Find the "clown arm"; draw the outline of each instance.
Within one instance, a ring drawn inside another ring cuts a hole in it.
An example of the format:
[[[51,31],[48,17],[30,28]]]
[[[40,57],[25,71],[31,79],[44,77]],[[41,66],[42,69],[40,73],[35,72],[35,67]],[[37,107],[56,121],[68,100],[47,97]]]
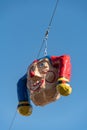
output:
[[[26,86],[27,82],[27,75],[26,73],[23,77],[18,80],[17,85],[17,91],[18,99],[19,103],[18,104],[17,109],[20,114],[24,116],[28,116],[31,115],[32,111],[32,107],[30,103],[30,94],[28,90],[27,89],[27,84]]]
[[[60,56],[59,59],[59,64],[60,62],[59,69],[59,78],[63,77],[67,79],[69,81],[70,81],[71,75],[71,69],[70,56],[66,55],[62,56]]]
[[[53,56],[51,57],[52,63],[54,67],[58,68],[58,76],[57,89],[60,93],[61,95],[66,96],[70,94],[71,94],[72,90],[72,88],[70,86],[69,81],[70,83],[71,73],[71,69],[70,56],[66,55],[64,55],[62,56],[57,57]]]
[[[69,81],[70,81],[71,73],[71,69],[70,56],[68,55],[64,55],[62,56],[53,56],[51,57],[52,65],[57,68],[58,68],[58,76],[59,78],[63,78],[63,77],[67,79]]]

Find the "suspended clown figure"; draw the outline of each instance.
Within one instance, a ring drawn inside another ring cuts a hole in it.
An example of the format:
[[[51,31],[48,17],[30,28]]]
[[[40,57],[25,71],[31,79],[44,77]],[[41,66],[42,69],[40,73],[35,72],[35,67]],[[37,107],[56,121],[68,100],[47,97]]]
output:
[[[70,81],[71,73],[71,69],[70,56],[66,55],[62,55],[64,56],[50,56],[52,57],[47,56],[40,59],[35,60],[28,68],[27,73],[20,79],[19,80],[17,84],[17,90],[19,103],[18,104],[18,108],[17,106],[18,112],[22,115],[27,116],[32,114],[32,106],[30,102],[30,98],[32,100],[35,105],[39,106],[43,106],[47,104],[55,101],[59,99],[61,95],[63,96],[67,96],[71,94],[72,90],[72,89],[69,83]]]

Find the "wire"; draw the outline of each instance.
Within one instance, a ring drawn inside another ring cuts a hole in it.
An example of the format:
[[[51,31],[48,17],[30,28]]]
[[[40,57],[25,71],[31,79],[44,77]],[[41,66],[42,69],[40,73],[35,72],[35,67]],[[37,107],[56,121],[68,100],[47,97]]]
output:
[[[45,44],[44,55],[45,56],[47,56],[47,41],[46,39]]]
[[[55,13],[58,5],[59,0],[57,0],[56,3],[56,4],[53,11],[49,24],[44,36],[44,38],[43,38],[41,46],[38,53],[37,58],[38,58],[42,50],[44,43],[45,45],[44,54],[46,57],[47,53],[47,44],[48,36],[51,26]]]
[[[16,117],[17,111],[17,109],[15,112],[12,120],[8,130],[11,130],[12,127]]]
[[[49,23],[49,28],[51,26],[53,18],[55,14],[58,4],[59,0],[57,0],[56,3],[55,8],[54,8],[52,16]]]

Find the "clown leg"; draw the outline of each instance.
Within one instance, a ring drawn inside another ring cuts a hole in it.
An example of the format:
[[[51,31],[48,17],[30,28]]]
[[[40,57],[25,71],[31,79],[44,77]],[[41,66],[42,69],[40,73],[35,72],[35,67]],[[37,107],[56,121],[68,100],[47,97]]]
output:
[[[17,108],[19,113],[24,116],[28,116],[32,114],[32,107],[30,103],[30,99],[29,90],[28,92],[26,84],[27,82],[27,75],[26,74],[20,79],[19,80],[17,84],[17,88],[18,102],[19,100],[18,107]]]

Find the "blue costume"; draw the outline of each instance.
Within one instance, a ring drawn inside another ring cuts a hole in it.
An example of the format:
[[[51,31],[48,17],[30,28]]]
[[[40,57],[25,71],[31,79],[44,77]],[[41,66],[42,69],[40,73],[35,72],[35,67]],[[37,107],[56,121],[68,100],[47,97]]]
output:
[[[26,74],[21,78],[20,78],[17,84],[17,91],[19,103],[21,101],[26,101],[30,102],[30,99],[27,97],[29,97],[29,93],[27,89],[26,82],[27,84],[27,74]]]
[[[23,77],[18,80],[17,85],[17,91],[18,99],[19,103],[17,108],[19,113],[25,116],[27,116],[31,114],[32,112],[32,107],[30,103],[30,94],[28,89],[27,88],[27,84],[26,86],[27,82],[27,75],[26,73]]]

